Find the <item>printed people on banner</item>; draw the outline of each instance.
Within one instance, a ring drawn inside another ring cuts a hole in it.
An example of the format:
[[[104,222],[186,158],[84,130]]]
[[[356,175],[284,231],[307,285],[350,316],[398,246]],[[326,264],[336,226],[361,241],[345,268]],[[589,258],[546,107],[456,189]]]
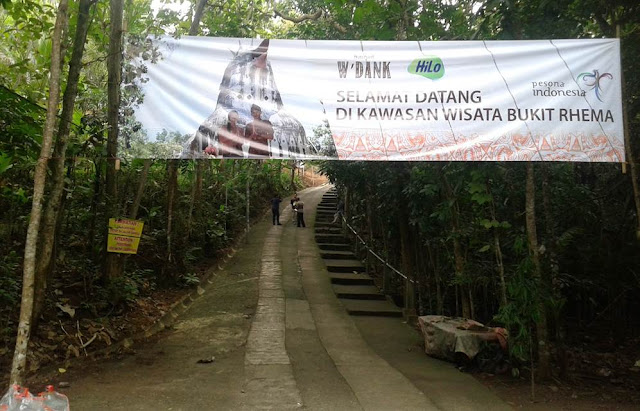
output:
[[[239,158],[243,157],[242,147],[244,142],[243,132],[242,132],[238,123],[239,116],[236,110],[229,111],[226,127],[219,129],[218,134],[218,154],[224,158]]]
[[[270,157],[270,142],[274,139],[274,134],[272,124],[267,120],[261,120],[262,110],[259,105],[253,104],[251,107],[251,115],[254,120],[250,122],[245,129],[245,137],[250,145],[248,154],[250,158]]]
[[[193,137],[185,146],[181,156],[185,158],[196,158],[203,155],[227,158],[301,158],[318,154],[318,149],[307,136],[303,125],[298,119],[287,111],[277,86],[273,70],[268,58],[269,40],[263,40],[256,49],[240,49],[228,63],[220,84],[216,107],[212,114],[203,121]],[[335,153],[335,145],[331,142]]]

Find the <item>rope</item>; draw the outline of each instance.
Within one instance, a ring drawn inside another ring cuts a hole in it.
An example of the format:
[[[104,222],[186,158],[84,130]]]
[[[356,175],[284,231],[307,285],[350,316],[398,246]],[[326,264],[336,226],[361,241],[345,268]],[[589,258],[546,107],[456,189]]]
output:
[[[404,274],[391,265],[385,260],[371,249],[362,238],[351,225],[347,223],[346,219],[343,215],[342,218],[347,227],[356,237],[365,248],[367,252],[371,254],[383,264],[393,272],[401,277],[405,280],[410,282],[413,284],[417,283],[414,280],[410,279]]]

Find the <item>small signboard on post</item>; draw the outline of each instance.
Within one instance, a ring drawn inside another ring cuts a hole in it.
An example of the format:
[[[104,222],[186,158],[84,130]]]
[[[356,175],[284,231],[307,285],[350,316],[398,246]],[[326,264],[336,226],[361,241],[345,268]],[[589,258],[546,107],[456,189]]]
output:
[[[109,252],[129,254],[136,254],[137,252],[144,223],[142,221],[110,218],[109,221],[109,226],[107,250]]]

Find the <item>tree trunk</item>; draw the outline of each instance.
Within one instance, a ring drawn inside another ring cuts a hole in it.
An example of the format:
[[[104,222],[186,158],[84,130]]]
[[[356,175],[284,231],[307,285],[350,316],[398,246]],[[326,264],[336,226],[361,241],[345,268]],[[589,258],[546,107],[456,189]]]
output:
[[[94,243],[95,239],[97,212],[98,201],[100,197],[102,189],[102,163],[99,158],[94,161],[95,172],[94,175],[93,192],[90,211],[91,218],[89,226],[87,242],[89,246],[90,253],[92,260],[96,259]]]
[[[197,181],[202,178],[197,174],[201,173],[200,170],[199,161],[194,160],[194,166],[193,183],[192,183],[188,214],[187,219],[187,234],[190,239],[191,235],[191,228],[193,216],[194,207],[196,203]]]
[[[78,86],[78,82],[82,65],[82,59],[90,20],[90,10],[93,4],[93,0],[80,0],[76,31],[71,59],[69,66],[67,85],[64,93],[62,111],[53,157],[52,176],[52,188],[43,217],[38,249],[38,259],[35,277],[35,299],[33,320],[39,317],[43,307],[51,263],[55,240],[57,221],[62,213],[61,203],[64,191],[64,171],[65,159]]]
[[[398,210],[398,220],[400,235],[401,259],[403,272],[407,277],[409,279],[413,280],[415,277],[414,259],[413,254],[414,248],[412,244],[410,236],[409,219],[407,213],[404,209]],[[405,285],[405,304],[404,309],[408,311],[415,311],[415,296],[413,292],[413,287],[409,285],[408,280]],[[414,315],[410,313],[409,315]]]
[[[507,305],[507,292],[506,287],[505,272],[501,247],[500,236],[497,227],[492,228],[494,240],[494,249],[498,270],[500,285],[500,306],[503,307]],[[490,185],[489,180],[484,184],[486,184],[488,192],[491,196],[491,201],[489,205],[492,220],[497,221],[496,209],[494,200],[491,194]]]
[[[178,160],[169,160],[167,172],[168,177],[167,194],[167,256],[166,260],[169,264],[173,260],[172,251],[173,241],[173,221],[174,203],[177,191],[178,179]]]
[[[152,161],[151,159],[145,159],[143,164],[143,168],[140,175],[139,180],[138,186],[135,197],[129,212],[129,218],[133,219],[137,218],[138,211],[144,192],[149,170],[151,165]]]
[[[462,316],[465,318],[472,318],[472,312],[469,288],[464,277],[465,267],[466,263],[460,239],[459,218],[459,209],[457,201],[445,173],[441,171],[442,180],[444,184],[447,199],[452,203],[451,211],[452,213],[451,223],[453,235],[453,242],[455,269],[456,278],[460,288],[460,295],[462,306]]]
[[[207,0],[198,0],[198,1],[188,34],[192,36],[197,36],[198,32],[199,24],[201,20],[205,6],[207,5]]]
[[[442,315],[444,312],[444,301],[442,293],[441,284],[440,274],[437,265],[432,248],[431,242],[427,240],[427,248],[429,259],[433,272],[434,276],[434,280],[436,291],[436,314]]]
[[[251,168],[249,167],[247,168],[246,185],[246,232],[245,241],[248,241],[249,236],[250,224],[250,186],[251,172]]]
[[[203,166],[201,161],[194,160],[195,164],[195,172],[194,183],[192,188],[187,225],[187,235],[191,237],[191,229],[194,206],[198,208],[199,197],[202,190],[202,180]],[[204,9],[207,4],[207,0],[198,0],[191,24],[188,34],[192,36],[197,36],[199,26],[203,13]]]
[[[296,168],[295,161],[292,164],[291,175],[291,179],[290,186],[292,191],[296,190],[295,189],[295,172]]]
[[[527,162],[526,190],[526,222],[529,250],[534,268],[533,275],[537,281],[538,287],[542,288],[543,284],[541,280],[541,266],[536,227],[535,204],[535,190],[534,167],[533,162]],[[546,310],[542,301],[538,301],[539,319],[536,323],[537,346],[538,356],[538,378],[542,380],[548,379],[551,375],[550,360],[550,354],[547,336],[547,317]]]
[[[61,0],[58,9],[52,36],[52,46],[47,109],[40,155],[36,164],[34,176],[34,188],[32,202],[32,206],[26,239],[23,266],[23,277],[21,307],[17,336],[10,377],[12,384],[21,384],[25,370],[31,329],[31,323],[34,299],[34,281],[36,265],[36,250],[42,210],[42,204],[47,174],[47,163],[50,157],[53,137],[56,124],[60,94],[60,87],[61,65],[62,61],[61,48],[62,33],[67,25],[68,0]]]
[[[108,126],[106,188],[106,224],[109,218],[117,217],[118,192],[116,163],[117,159],[117,146],[119,131],[120,84],[121,76],[122,44],[123,0],[110,0],[110,20],[111,18],[109,53],[107,58],[108,80]],[[105,247],[106,256],[105,277],[110,281],[123,275],[120,254],[107,252]]]

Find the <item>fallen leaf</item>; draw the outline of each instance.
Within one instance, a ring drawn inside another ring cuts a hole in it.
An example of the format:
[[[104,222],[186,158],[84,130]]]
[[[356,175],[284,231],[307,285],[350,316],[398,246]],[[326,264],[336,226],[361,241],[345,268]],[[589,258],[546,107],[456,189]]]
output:
[[[66,372],[66,369],[64,368],[59,368],[58,370],[61,374]]]

